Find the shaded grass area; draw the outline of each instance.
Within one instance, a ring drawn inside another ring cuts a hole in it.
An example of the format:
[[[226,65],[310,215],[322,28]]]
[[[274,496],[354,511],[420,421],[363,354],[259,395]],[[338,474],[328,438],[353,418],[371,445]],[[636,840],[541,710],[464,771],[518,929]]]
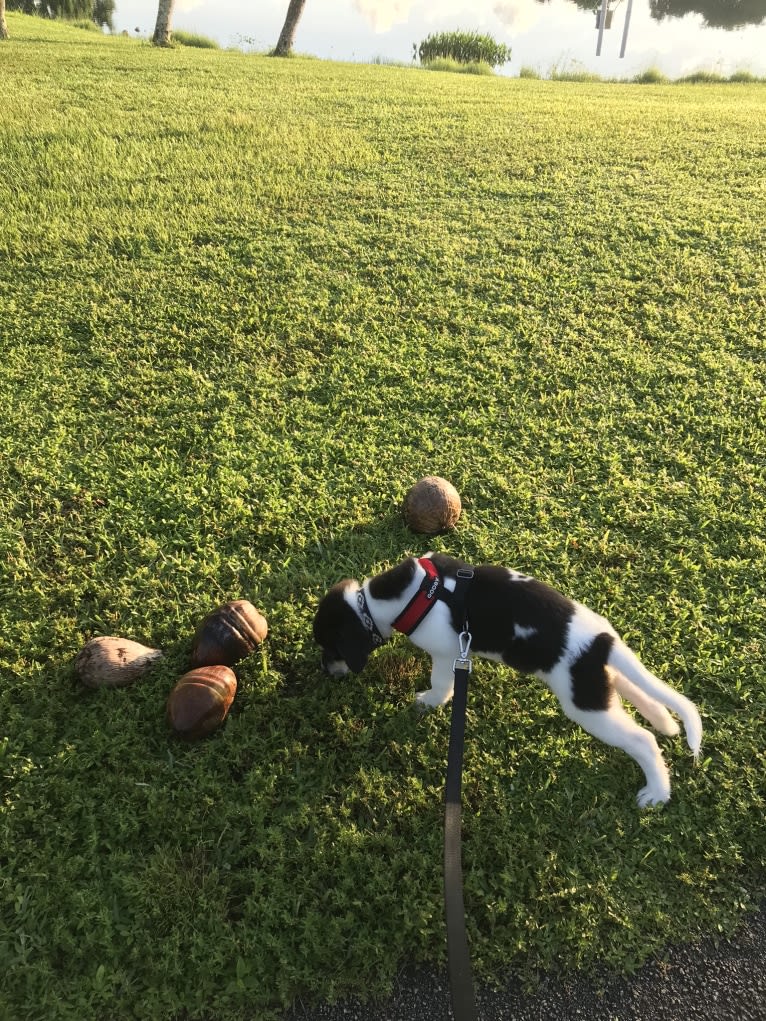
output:
[[[674,776],[674,798],[664,811],[637,812],[635,765],[568,724],[539,683],[481,663],[473,675],[465,772],[464,855],[469,930],[475,966],[482,979],[595,965],[629,971],[668,941],[728,929],[764,888],[764,468],[766,463],[763,88],[564,85],[247,56],[185,47],[164,51],[11,15],[0,145],[0,285],[2,289],[0,475],[0,702],[2,771],[0,1005],[9,1019],[252,1018],[291,1000],[383,991],[402,963],[442,962],[441,799],[449,714],[416,715],[410,705],[428,665],[403,642],[383,649],[362,676],[339,683],[321,675],[309,628],[321,592],[343,575],[362,576],[429,547],[529,571],[606,613],[650,666],[700,704],[706,728],[703,762],[695,769],[680,739],[662,742]],[[182,747],[168,736],[163,717],[166,695],[186,666],[195,623],[228,597],[249,597],[269,618],[270,639],[238,672],[240,688],[226,726],[205,743]],[[93,634],[121,634],[166,649],[163,665],[132,689],[92,693],[77,684],[70,664]],[[429,541],[406,531],[397,509],[410,483],[431,471],[453,480],[466,506],[457,532]]]

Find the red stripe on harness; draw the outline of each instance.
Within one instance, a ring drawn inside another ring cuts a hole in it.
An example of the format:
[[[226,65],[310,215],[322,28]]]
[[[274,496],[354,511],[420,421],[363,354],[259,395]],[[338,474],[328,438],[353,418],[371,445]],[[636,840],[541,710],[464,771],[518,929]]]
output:
[[[436,603],[436,598],[442,586],[439,572],[431,559],[423,558],[418,561],[426,573],[426,577],[415,594],[399,616],[393,621],[392,628],[406,635],[410,635],[421,622]]]

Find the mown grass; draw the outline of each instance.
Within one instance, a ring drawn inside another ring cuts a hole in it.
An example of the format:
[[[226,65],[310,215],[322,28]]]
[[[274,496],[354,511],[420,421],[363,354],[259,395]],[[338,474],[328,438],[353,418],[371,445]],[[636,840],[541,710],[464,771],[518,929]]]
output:
[[[695,768],[680,738],[662,742],[674,776],[674,797],[665,810],[640,813],[633,802],[641,780],[632,762],[571,726],[538,683],[480,663],[472,678],[465,771],[464,860],[469,934],[477,973],[484,980],[598,965],[628,971],[670,941],[730,928],[764,890],[765,411],[763,377],[766,296],[762,250],[764,93],[761,86],[613,86],[418,74],[412,70],[257,57],[182,47],[165,51],[10,15],[0,133],[1,450],[0,455],[0,699],[2,779],[0,1017],[30,1019],[253,1019],[292,999],[381,992],[404,963],[445,962],[441,885],[441,796],[450,717],[410,708],[428,665],[403,641],[381,650],[362,676],[338,683],[321,675],[309,628],[318,596],[341,575],[361,576],[432,546],[470,559],[518,565],[605,612],[652,668],[700,703],[706,729],[703,761]],[[201,615],[226,597],[250,597],[271,623],[267,644],[238,669],[240,688],[227,724],[206,743],[182,747],[167,734],[163,709]],[[86,692],[73,677],[72,658],[88,637],[111,632],[165,648],[163,665],[132,689]],[[406,531],[397,509],[407,487],[427,471],[453,479],[466,510],[455,534],[428,541]]]

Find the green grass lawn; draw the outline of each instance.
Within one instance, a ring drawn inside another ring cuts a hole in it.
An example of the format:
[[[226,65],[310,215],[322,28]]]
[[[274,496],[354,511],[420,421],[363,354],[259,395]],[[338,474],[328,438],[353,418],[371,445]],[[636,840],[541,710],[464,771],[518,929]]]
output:
[[[527,570],[606,614],[651,668],[699,703],[706,728],[702,761],[695,767],[682,739],[662,740],[675,790],[665,810],[638,812],[634,794],[643,781],[633,761],[576,730],[538,682],[480,663],[471,682],[464,788],[464,868],[473,963],[481,980],[597,966],[629,970],[671,941],[729,929],[764,892],[766,386],[766,283],[764,277],[766,90],[762,84],[619,86],[439,74],[188,48],[166,50],[10,14],[11,41],[0,45],[0,554],[0,782],[0,1017],[5,1021],[251,1021],[288,1002],[383,991],[402,965],[445,962],[441,877],[442,791],[450,713],[417,714],[410,704],[428,665],[403,639],[379,652],[362,675],[340,682],[321,675],[310,625],[318,597],[342,575],[362,576],[429,548]],[[186,665],[196,622],[221,600],[251,599],[271,624],[263,649],[238,667],[239,691],[226,725],[206,742],[182,746],[166,731],[164,701]],[[97,634],[120,634],[166,650],[162,665],[131,689],[91,692],[73,676],[74,654]],[[431,472],[453,480],[466,508],[456,533],[429,541],[406,530],[397,508],[412,482]]]

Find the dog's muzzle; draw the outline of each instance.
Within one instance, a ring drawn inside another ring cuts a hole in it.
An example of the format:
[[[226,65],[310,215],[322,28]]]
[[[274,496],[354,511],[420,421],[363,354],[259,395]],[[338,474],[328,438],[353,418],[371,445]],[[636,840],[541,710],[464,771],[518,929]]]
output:
[[[351,671],[345,661],[336,657],[332,653],[323,652],[321,661],[323,670],[334,677],[339,677],[344,676]]]

